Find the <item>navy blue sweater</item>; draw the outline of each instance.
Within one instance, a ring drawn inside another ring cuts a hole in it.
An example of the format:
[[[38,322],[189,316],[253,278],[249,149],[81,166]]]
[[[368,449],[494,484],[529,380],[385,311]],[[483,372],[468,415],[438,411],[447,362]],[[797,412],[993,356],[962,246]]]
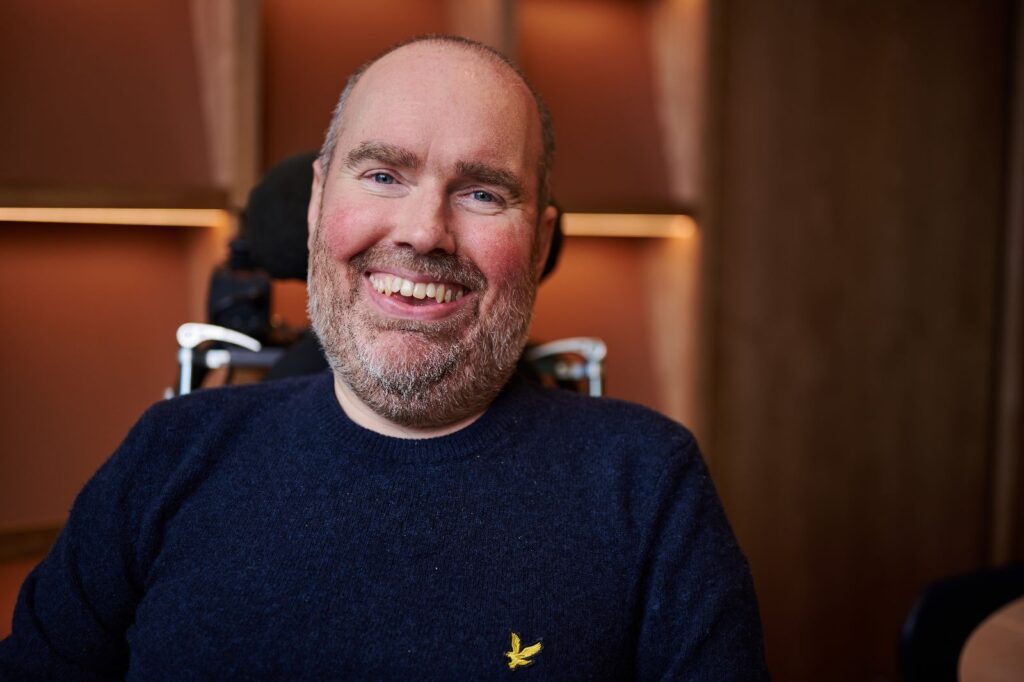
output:
[[[153,406],[80,494],[58,542],[22,587],[11,637],[0,644],[0,679],[232,680],[239,679],[624,679],[748,680],[765,678],[760,625],[750,578],[691,435],[678,425],[637,405],[538,388],[515,378],[480,420],[455,434],[421,441],[384,437],[351,423],[335,400],[329,372],[314,377],[202,392]]]

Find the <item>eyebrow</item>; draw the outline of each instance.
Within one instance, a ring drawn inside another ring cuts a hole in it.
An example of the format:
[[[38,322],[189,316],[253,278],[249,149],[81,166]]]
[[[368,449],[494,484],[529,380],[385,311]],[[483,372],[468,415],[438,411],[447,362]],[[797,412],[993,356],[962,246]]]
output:
[[[361,143],[349,152],[346,157],[346,166],[353,168],[365,161],[375,161],[390,166],[401,168],[415,168],[420,166],[420,160],[414,153],[400,146],[386,143],[371,141],[366,141]]]
[[[461,177],[502,188],[508,192],[512,200],[520,200],[523,190],[521,183],[514,173],[504,169],[498,168],[477,162],[460,161],[456,165],[456,173]]]

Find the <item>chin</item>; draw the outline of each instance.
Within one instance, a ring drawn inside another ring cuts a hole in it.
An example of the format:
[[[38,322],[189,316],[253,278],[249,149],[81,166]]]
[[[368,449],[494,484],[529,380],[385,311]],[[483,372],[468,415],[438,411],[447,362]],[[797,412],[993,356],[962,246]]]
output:
[[[422,341],[406,344],[396,343],[373,347],[359,346],[355,355],[342,354],[336,359],[336,372],[356,396],[381,416],[397,424],[409,427],[437,427],[450,424],[481,413],[501,390],[511,375],[525,340],[524,333],[521,340],[495,354],[495,347],[489,342],[451,345],[438,345]]]
[[[504,286],[486,313],[466,310],[445,323],[388,322],[368,308],[354,275],[338,277],[339,266],[316,249],[310,261],[309,288],[309,312],[312,325],[335,375],[342,380],[361,401],[379,415],[392,422],[406,427],[435,427],[448,425],[481,413],[507,384],[525,344],[537,285],[527,273]]]

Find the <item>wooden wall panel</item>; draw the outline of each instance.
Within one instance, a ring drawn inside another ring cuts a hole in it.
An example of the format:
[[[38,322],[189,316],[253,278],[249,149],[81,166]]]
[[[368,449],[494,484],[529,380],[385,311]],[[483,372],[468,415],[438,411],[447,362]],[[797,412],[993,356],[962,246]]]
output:
[[[111,453],[146,407],[162,398],[164,388],[173,385],[177,373],[175,329],[192,316],[190,267],[211,237],[204,228],[171,228],[0,223],[0,317],[5,323],[0,339],[0,426],[0,532],[62,524],[72,501],[84,483]]]
[[[52,0],[4,0],[0,5],[0,183],[76,186],[169,187],[211,186],[212,181],[198,93],[198,76],[193,51],[188,3],[177,0],[153,0],[148,2]]]
[[[658,123],[648,5],[614,0],[521,0],[518,5],[519,60],[523,69],[548,102],[556,130],[558,148],[552,180],[553,193],[568,211],[648,211],[675,205]]]
[[[606,364],[606,395],[646,405],[686,424],[700,434],[702,412],[696,402],[696,314],[700,240],[696,234],[686,238],[654,239],[568,237],[557,269],[540,287],[530,337],[535,343],[573,336],[595,336],[604,340],[609,349]]]
[[[717,6],[714,35],[716,144],[712,222],[705,231],[713,361],[709,382],[712,470],[742,544],[749,555],[761,600],[770,665],[777,680],[895,680],[898,633],[904,614],[925,581],[979,566],[986,558],[996,267],[1002,217],[1008,45],[1006,1],[981,3],[896,1],[887,3],[731,0]]]
[[[1016,15],[1014,29],[1012,92],[1010,98],[1010,120],[1006,171],[1007,209],[1003,239],[998,355],[996,363],[996,401],[994,419],[994,437],[992,501],[992,544],[991,557],[994,563],[1024,562],[1024,44],[1024,2],[1015,0]]]
[[[318,148],[321,144],[333,109],[349,74],[366,61],[396,42],[424,33],[443,33],[446,29],[446,3],[441,0],[405,0],[383,3],[366,0],[348,0],[344,2],[323,2],[316,0],[263,0],[262,11],[264,75],[263,88],[263,169],[288,156]]]

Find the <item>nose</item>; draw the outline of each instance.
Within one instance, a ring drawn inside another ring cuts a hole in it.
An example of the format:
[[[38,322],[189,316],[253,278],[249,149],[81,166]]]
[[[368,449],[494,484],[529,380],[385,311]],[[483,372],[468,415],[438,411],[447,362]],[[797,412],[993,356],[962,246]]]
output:
[[[455,237],[451,229],[447,200],[444,192],[429,191],[425,188],[421,188],[404,200],[403,210],[398,214],[392,233],[392,238],[396,244],[413,248],[416,252],[425,254],[437,251],[453,253],[456,247]]]

